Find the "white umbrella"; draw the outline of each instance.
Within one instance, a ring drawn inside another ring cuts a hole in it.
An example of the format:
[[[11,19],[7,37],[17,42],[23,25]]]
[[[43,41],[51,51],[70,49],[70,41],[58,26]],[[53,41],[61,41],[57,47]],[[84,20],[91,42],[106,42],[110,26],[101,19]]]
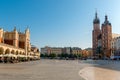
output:
[[[3,54],[0,54],[0,57],[3,57]]]
[[[17,55],[17,57],[27,57],[24,55]]]
[[[7,57],[16,57],[16,55],[12,54],[5,54],[2,56]]]

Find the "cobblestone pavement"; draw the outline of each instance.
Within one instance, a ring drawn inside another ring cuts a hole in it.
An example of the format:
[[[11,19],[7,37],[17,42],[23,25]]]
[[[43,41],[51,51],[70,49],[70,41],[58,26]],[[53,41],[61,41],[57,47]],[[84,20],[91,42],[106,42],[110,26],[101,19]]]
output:
[[[120,75],[120,71],[113,70],[104,68],[96,67],[89,67],[82,69],[79,74],[80,74],[80,77],[81,75],[84,79],[89,80],[120,80],[120,76],[118,75]],[[109,76],[108,77],[108,75],[109,75]]]
[[[117,71],[120,71],[119,64],[120,66],[120,61],[109,61],[99,60],[95,61],[91,60],[87,60],[83,61],[79,60],[54,60],[40,59],[42,60],[27,62],[11,64],[6,64],[0,63],[0,80],[84,80],[80,75],[79,73],[80,71],[81,70],[88,67],[96,67],[106,69]],[[87,73],[89,73],[88,70]]]
[[[90,64],[85,63],[85,64],[79,61],[79,62],[76,60],[71,61],[73,60],[40,60],[38,61],[34,61],[21,63],[9,64],[5,64],[1,63],[0,66],[0,80],[85,80],[83,79],[79,76],[79,71],[86,66],[93,66]]]

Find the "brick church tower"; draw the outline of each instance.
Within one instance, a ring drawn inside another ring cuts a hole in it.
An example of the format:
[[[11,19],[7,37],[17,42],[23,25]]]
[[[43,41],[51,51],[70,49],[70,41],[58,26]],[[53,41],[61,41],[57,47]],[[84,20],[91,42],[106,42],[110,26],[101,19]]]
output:
[[[112,33],[112,28],[111,24],[108,20],[107,14],[105,17],[105,20],[103,24],[102,25],[102,48],[104,52],[104,54],[106,57],[110,57],[111,51],[111,47]]]
[[[98,36],[102,35],[101,34],[100,25],[100,21],[97,15],[97,11],[95,14],[95,19],[93,21],[93,25],[92,38],[92,42],[93,46],[92,44],[93,50],[93,56],[95,56],[97,52],[96,50],[98,46],[98,39],[99,41]]]

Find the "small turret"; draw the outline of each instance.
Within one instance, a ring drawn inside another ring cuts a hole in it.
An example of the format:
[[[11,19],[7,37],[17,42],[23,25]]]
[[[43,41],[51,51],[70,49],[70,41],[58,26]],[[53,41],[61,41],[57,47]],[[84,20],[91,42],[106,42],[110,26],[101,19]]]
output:
[[[13,33],[14,37],[13,44],[15,47],[18,47],[18,40],[19,36],[15,25],[13,32],[15,33]]]
[[[16,26],[15,26],[13,31],[17,31],[16,28]]]
[[[25,33],[29,33],[30,32],[28,26],[27,29],[26,28]]]

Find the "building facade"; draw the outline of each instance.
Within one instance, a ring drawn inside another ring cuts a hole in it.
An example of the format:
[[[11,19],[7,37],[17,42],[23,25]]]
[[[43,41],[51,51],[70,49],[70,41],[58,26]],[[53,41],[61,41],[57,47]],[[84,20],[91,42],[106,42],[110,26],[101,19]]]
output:
[[[111,59],[120,59],[120,36],[118,37],[116,37],[112,38],[111,47],[112,48],[111,55]]]
[[[51,47],[46,46],[43,48],[41,48],[41,54],[50,54],[51,52]]]
[[[31,49],[30,42],[30,33],[28,27],[25,31],[25,33],[22,33],[17,31],[15,27],[14,30],[10,32],[6,31],[5,31],[2,29],[0,29],[0,43],[8,44],[9,45],[19,48],[26,49],[24,50],[29,51]]]
[[[72,54],[81,54],[82,56],[82,49],[77,47],[73,47],[72,50]]]
[[[65,48],[59,47],[51,47],[45,46],[47,47],[41,48],[41,54],[49,54],[53,53],[58,54],[63,54],[61,53],[66,54],[81,54],[81,50],[83,49],[76,47],[72,47],[74,48],[68,47],[63,47]]]
[[[46,46],[46,47],[41,48],[41,54],[48,54],[48,55],[53,53],[57,55],[60,54],[67,54],[72,55],[70,54],[75,55],[79,56],[78,55],[80,56],[81,54],[81,57],[90,58],[92,58],[93,55],[92,48],[87,48],[83,50],[81,48],[77,47],[61,47],[63,48],[59,47],[50,47]]]
[[[31,48],[30,57],[34,57],[34,59],[40,59],[40,53],[39,49],[35,46],[32,45]]]
[[[47,47],[41,48],[41,54],[52,54],[53,53],[57,55],[62,53],[63,49],[59,47],[51,47],[45,46]]]
[[[93,38],[92,39],[93,43],[92,41],[93,47],[93,55],[101,58],[103,57],[107,57],[110,58],[111,52],[111,48],[112,34],[112,28],[111,24],[108,20],[107,14],[105,17],[105,20],[101,27],[101,30],[100,27],[100,21],[98,17],[97,16],[97,12],[95,15],[95,19],[93,21],[93,27],[92,36]]]
[[[53,53],[57,55],[62,53],[62,48],[57,47],[59,48],[53,47],[52,46],[50,53]]]
[[[35,57],[31,55],[32,51],[31,51],[30,36],[30,32],[28,28],[26,29],[24,33],[20,32],[19,33],[16,29],[16,26],[13,31],[4,31],[1,27],[0,30],[0,58],[8,57],[12,57],[16,58],[21,57],[25,57],[27,59],[28,58],[30,58],[33,57],[31,58]],[[41,56],[37,57],[40,58],[40,57]],[[32,57],[29,57],[30,56]]]
[[[72,48],[70,47],[65,47],[62,49],[62,53],[66,54],[64,53],[68,54],[71,54],[72,52]]]

